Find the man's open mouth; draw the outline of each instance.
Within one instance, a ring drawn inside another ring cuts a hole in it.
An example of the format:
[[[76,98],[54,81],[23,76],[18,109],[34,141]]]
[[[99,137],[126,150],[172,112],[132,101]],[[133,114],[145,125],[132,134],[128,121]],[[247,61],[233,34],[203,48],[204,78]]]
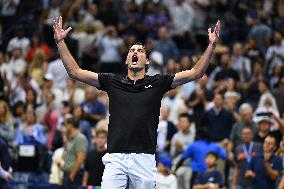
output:
[[[138,60],[138,56],[137,55],[133,55],[132,58],[132,64],[137,64]]]

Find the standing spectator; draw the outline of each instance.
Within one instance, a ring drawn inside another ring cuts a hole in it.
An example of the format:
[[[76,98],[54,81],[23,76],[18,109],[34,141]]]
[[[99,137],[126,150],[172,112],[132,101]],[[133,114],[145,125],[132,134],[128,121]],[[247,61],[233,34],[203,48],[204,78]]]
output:
[[[252,119],[253,117],[253,110],[250,104],[246,103],[244,103],[240,105],[239,111],[241,118],[240,122],[237,122],[233,125],[232,130],[230,136],[230,141],[231,149],[230,151],[235,149],[238,145],[242,143],[242,130],[247,127],[251,129],[254,136],[256,134],[257,130],[256,124],[254,123]]]
[[[179,154],[186,149],[186,147],[190,145],[194,141],[195,133],[192,132],[191,126],[192,124],[191,119],[188,114],[184,113],[179,115],[178,128],[178,132],[175,134],[174,135],[171,141],[171,149],[170,153],[172,157],[176,157]]]
[[[281,33],[277,32],[275,32],[274,37],[274,44],[268,48],[268,49],[265,56],[266,64],[266,74],[271,74],[273,70],[274,67],[278,64],[284,66],[284,45],[282,42],[283,37],[282,37]]]
[[[235,189],[246,189],[250,188],[251,183],[246,177],[245,179],[245,174],[248,169],[249,165],[250,164],[253,157],[263,154],[262,149],[263,149],[261,144],[256,142],[253,142],[253,132],[252,128],[248,127],[243,127],[241,131],[242,139],[242,143],[238,145],[234,151],[235,153],[235,157],[237,165],[234,167],[233,174],[232,179],[233,177],[232,184],[232,188]]]
[[[163,26],[164,27],[160,27],[158,31],[158,40],[156,44],[156,50],[163,54],[163,65],[165,65],[167,64],[169,59],[172,58],[176,60],[178,59],[179,53],[177,48],[175,44],[169,36],[167,27]]]
[[[1,100],[0,101],[0,137],[4,139],[8,144],[12,144],[12,143],[14,139],[14,132],[13,123],[11,119],[10,111],[8,105],[5,101]]]
[[[116,28],[113,26],[109,26],[111,27],[106,28],[105,35],[99,39],[97,41],[97,45],[99,49],[100,55],[100,60],[99,71],[102,72],[122,72],[123,70],[123,65],[121,62],[121,57],[119,49],[123,44],[123,40],[119,37]]]
[[[216,168],[218,160],[218,156],[217,154],[213,152],[208,152],[210,153],[207,153],[205,160],[207,167],[206,171],[198,174],[194,182],[193,189],[198,189],[209,188],[220,189],[222,186],[223,182],[222,175]]]
[[[102,178],[104,169],[104,165],[102,161],[102,157],[106,154],[107,134],[107,131],[100,129],[101,130],[96,130],[95,143],[95,149],[89,152],[85,161],[85,168],[83,180],[83,186],[90,186],[88,185],[95,186],[101,186]]]
[[[157,180],[157,189],[178,189],[178,185],[176,176],[172,174],[171,175],[171,171],[172,163],[169,157],[165,156],[161,156],[159,159],[158,167]]]
[[[63,183],[65,189],[77,189],[81,186],[83,173],[81,169],[86,157],[87,147],[88,145],[86,137],[80,133],[79,126],[79,121],[73,118],[71,118],[66,121],[67,135],[67,136],[69,140],[66,148],[64,154],[64,163],[62,167],[62,169],[64,173],[64,179]]]
[[[223,146],[229,138],[231,131],[232,127],[235,122],[233,115],[224,108],[223,103],[223,97],[222,95],[218,93],[214,95],[214,100],[213,98],[214,106],[209,111],[205,113],[204,118],[202,121],[201,125],[209,128],[210,138],[213,142],[220,142]]]
[[[28,64],[29,63],[33,60],[34,56],[38,53],[40,53],[44,56],[44,60],[49,61],[50,57],[51,59],[52,53],[50,47],[45,43],[43,42],[41,34],[33,34],[31,42],[32,42],[31,47],[29,49],[25,58]]]
[[[243,47],[241,43],[238,42],[234,44],[233,49],[233,53],[231,58],[232,64],[232,68],[237,71],[238,71],[240,80],[242,83],[248,80],[251,76],[251,62],[248,58],[243,55]]]
[[[11,39],[10,40],[8,44],[7,50],[8,52],[12,52],[15,48],[20,48],[23,55],[25,57],[30,46],[30,40],[26,37],[24,35],[24,31],[25,31],[23,27],[19,27],[15,32],[15,36]]]
[[[86,120],[91,124],[91,127],[94,127],[98,121],[99,121],[105,118],[106,110],[104,105],[97,99],[98,95],[98,90],[93,87],[89,86],[86,89],[86,99],[81,105],[82,109],[83,108]]]
[[[59,58],[61,57],[57,57],[57,59],[51,62],[49,62],[47,70],[47,73],[51,74],[52,76],[53,83],[52,88],[56,89],[60,89],[61,91],[66,88],[66,83],[68,79],[69,78],[67,73],[64,67],[61,59]]]
[[[267,13],[261,12],[258,19],[257,23],[253,26],[249,32],[248,36],[254,38],[257,43],[258,48],[259,47],[261,54],[262,57],[264,57],[267,49],[270,44],[270,39],[272,35],[272,31],[270,27],[267,25],[267,21],[266,14]]]
[[[253,157],[250,164],[249,169],[245,172],[245,177],[249,179],[252,179],[252,182],[251,189],[258,189],[262,188],[269,189],[274,189],[276,186],[276,181],[281,172],[282,168],[282,163],[281,159],[277,156],[276,157],[275,152],[277,148],[277,142],[276,138],[272,135],[268,135],[265,139],[263,147],[263,154]]]

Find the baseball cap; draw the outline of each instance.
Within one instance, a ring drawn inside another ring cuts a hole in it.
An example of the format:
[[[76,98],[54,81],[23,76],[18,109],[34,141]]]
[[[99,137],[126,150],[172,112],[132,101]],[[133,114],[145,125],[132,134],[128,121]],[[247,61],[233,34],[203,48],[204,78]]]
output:
[[[51,73],[47,73],[44,75],[44,79],[47,80],[53,80],[53,75]]]
[[[171,170],[172,164],[171,160],[168,156],[164,155],[162,156],[160,156],[159,161],[159,162],[165,166],[168,170],[169,172]]]

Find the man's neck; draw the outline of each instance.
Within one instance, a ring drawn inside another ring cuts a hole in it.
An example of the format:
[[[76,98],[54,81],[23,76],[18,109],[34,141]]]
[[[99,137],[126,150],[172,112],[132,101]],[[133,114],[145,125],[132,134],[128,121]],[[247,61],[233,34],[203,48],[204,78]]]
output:
[[[102,152],[106,150],[104,146],[100,147],[98,147],[97,150],[98,152]]]
[[[132,70],[128,69],[128,77],[132,80],[136,81],[136,80],[144,78],[145,73],[145,69],[139,70]]]
[[[215,166],[211,167],[209,167],[207,168],[207,172],[211,172],[215,170]]]

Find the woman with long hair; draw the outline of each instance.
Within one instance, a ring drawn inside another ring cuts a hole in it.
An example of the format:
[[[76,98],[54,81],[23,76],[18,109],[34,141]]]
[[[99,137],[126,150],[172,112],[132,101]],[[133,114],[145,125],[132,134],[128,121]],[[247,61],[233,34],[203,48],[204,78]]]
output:
[[[0,137],[7,141],[5,142],[11,143],[13,142],[14,136],[14,132],[13,123],[11,118],[10,111],[8,105],[5,101],[1,100],[0,101]]]

